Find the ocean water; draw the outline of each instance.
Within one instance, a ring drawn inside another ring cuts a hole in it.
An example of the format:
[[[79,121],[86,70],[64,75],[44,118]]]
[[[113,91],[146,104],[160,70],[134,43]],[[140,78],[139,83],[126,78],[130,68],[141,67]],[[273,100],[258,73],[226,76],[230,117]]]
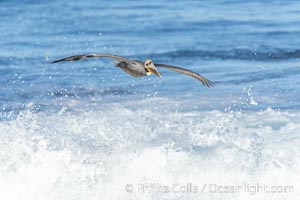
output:
[[[260,1],[224,0],[202,1],[95,1],[69,1],[1,0],[0,5],[0,194],[0,200],[27,199],[110,199],[298,199],[300,194],[300,27],[300,2],[289,0]],[[155,62],[184,67],[195,71],[216,83],[214,88],[205,88],[195,79],[161,68],[162,78],[154,76],[134,78],[115,67],[109,59],[92,59],[66,63],[50,64],[53,60],[67,56],[85,53],[111,53],[134,59],[144,60],[150,58]]]

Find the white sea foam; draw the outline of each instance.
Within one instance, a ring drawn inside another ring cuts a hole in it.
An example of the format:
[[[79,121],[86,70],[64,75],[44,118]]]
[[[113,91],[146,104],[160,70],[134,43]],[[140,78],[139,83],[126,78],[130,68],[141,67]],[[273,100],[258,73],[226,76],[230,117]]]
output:
[[[0,199],[65,199],[211,199],[298,199],[300,192],[300,137],[299,133],[300,125],[300,113],[280,112],[269,109],[261,112],[232,112],[208,111],[180,112],[163,110],[163,106],[152,109],[146,106],[136,109],[115,104],[109,108],[92,111],[59,112],[50,114],[45,112],[35,113],[24,111],[14,120],[0,122]],[[260,186],[277,187],[276,193],[268,193],[261,188],[255,189]],[[224,193],[225,185],[236,190]],[[283,186],[291,186],[288,191],[283,191]]]

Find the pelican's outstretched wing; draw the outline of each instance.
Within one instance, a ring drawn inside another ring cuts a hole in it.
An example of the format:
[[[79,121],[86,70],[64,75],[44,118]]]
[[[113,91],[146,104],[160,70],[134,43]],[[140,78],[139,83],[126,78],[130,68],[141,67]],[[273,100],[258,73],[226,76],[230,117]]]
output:
[[[201,83],[205,86],[209,87],[213,87],[213,82],[210,81],[199,74],[190,70],[178,67],[165,64],[155,64],[157,63],[153,64],[157,67],[161,67],[165,68],[181,73],[192,77],[200,81],[201,81]]]
[[[106,58],[110,58],[114,59],[118,61],[123,61],[131,63],[135,63],[135,62],[126,58],[120,56],[109,54],[86,54],[84,55],[76,55],[68,57],[67,57],[53,61],[50,63],[55,63],[65,61],[73,61],[80,60],[84,59],[97,57],[102,58],[100,57]]]

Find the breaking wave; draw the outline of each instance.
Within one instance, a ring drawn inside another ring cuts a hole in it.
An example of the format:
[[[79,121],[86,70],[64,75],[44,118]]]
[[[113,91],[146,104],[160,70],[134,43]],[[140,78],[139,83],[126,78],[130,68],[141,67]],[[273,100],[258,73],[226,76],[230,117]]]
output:
[[[177,199],[214,199],[219,197],[223,199],[264,199],[268,198],[277,199],[297,199],[299,194],[300,139],[298,133],[300,126],[300,113],[280,112],[269,109],[261,112],[230,112],[212,111],[202,112],[198,111],[186,112],[170,111],[161,106],[149,107],[142,103],[133,107],[121,105],[116,103],[94,111],[68,111],[65,107],[54,113],[23,111],[14,119],[0,122],[1,139],[0,144],[0,199],[114,199]],[[140,190],[141,184],[155,184],[161,186],[180,184],[186,185],[190,183],[199,186],[206,184],[229,185],[259,184],[264,185],[291,185],[295,190],[282,194],[268,194],[258,191],[253,194],[246,192],[223,194],[217,192],[213,193],[208,189],[202,193],[180,192],[163,192],[156,187],[146,191]],[[128,184],[133,190],[128,190]]]

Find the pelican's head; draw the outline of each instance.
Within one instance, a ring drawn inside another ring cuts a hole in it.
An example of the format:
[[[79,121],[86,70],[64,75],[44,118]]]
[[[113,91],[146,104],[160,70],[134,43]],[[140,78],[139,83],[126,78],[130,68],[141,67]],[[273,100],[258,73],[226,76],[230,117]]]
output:
[[[148,75],[154,74],[160,77],[162,76],[158,70],[156,68],[151,59],[147,59],[144,63],[144,66],[147,72],[147,76]]]

